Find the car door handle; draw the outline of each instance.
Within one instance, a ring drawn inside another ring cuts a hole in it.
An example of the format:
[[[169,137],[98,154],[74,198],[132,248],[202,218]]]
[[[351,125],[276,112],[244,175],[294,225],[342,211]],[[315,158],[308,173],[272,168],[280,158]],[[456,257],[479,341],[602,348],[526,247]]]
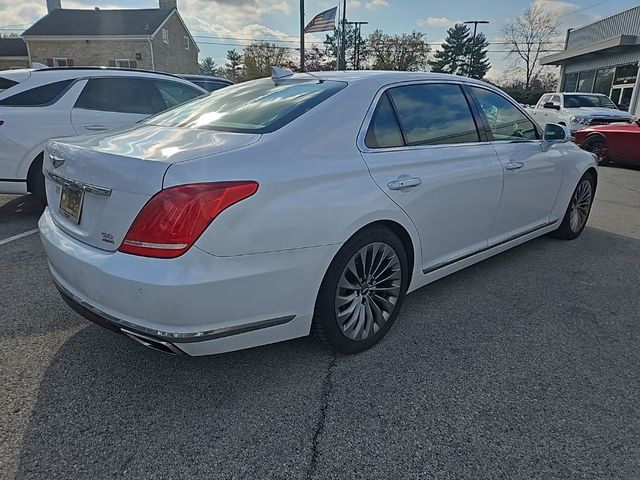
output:
[[[399,190],[405,188],[409,188],[419,186],[422,182],[421,178],[414,177],[412,178],[403,178],[392,181],[388,183],[388,188],[391,190]]]
[[[524,166],[524,162],[510,162],[506,164],[505,165],[505,169],[510,170],[516,170],[521,168]]]
[[[94,124],[96,125],[86,125],[83,127],[87,130],[94,131],[103,131],[108,129],[108,127],[104,125]]]

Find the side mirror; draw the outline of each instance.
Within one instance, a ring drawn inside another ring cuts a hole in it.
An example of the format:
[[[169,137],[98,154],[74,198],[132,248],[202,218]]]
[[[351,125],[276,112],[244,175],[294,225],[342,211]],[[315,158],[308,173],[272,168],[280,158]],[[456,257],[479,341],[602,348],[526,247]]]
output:
[[[564,143],[570,141],[570,132],[567,127],[557,124],[547,123],[545,126],[543,140],[548,143]]]
[[[553,109],[560,110],[560,106],[552,102],[545,102],[543,106],[543,108],[548,109]]]

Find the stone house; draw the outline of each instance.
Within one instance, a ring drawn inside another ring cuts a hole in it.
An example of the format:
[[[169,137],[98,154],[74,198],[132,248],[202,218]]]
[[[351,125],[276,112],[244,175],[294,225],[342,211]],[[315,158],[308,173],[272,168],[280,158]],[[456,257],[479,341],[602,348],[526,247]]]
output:
[[[0,40],[0,70],[7,70],[17,68],[29,68],[29,61],[27,47],[24,41],[19,38],[4,38]]]
[[[199,49],[177,10],[176,0],[159,0],[159,9],[121,9],[117,10],[85,9],[63,9],[59,0],[47,0],[48,14],[37,21],[21,35],[28,48],[29,62],[52,66],[105,66],[154,70],[172,73],[197,73]]]

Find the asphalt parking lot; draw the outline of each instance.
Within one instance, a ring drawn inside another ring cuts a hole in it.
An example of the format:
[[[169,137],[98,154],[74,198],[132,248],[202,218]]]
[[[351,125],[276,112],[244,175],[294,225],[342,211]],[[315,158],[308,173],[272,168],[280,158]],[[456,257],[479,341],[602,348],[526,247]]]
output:
[[[517,479],[640,479],[640,168],[600,168],[600,182],[589,225],[580,239],[568,243],[544,236],[423,288],[407,297],[402,314],[387,338],[371,350],[355,356],[335,356],[310,338],[207,358],[171,357],[148,349],[88,323],[65,306],[48,278],[46,262],[37,233],[6,241],[35,227],[39,213],[29,197],[0,196],[0,479],[216,478]]]

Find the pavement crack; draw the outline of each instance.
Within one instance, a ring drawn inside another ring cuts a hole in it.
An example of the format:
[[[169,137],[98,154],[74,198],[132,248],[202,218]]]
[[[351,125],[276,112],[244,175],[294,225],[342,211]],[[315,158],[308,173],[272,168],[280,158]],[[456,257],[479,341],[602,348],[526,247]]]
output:
[[[332,394],[333,386],[332,375],[333,377],[333,370],[336,365],[337,358],[337,354],[333,352],[333,358],[328,368],[322,385],[320,411],[319,416],[312,440],[312,456],[306,478],[311,479],[316,471],[318,458],[318,446],[319,440],[324,430],[330,398]]]

